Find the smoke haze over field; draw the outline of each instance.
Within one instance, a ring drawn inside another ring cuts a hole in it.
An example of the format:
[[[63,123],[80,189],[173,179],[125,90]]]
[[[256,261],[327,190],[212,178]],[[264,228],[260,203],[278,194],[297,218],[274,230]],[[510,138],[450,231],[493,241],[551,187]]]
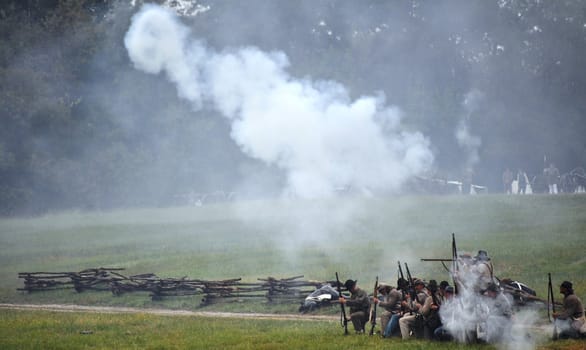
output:
[[[497,276],[529,278],[539,286],[551,252],[561,252],[560,242],[570,241],[572,250],[582,247],[583,196],[431,196],[441,192],[420,183],[422,177],[458,181],[469,175],[473,184],[486,185],[489,193],[502,192],[501,174],[504,168],[525,168],[530,178],[543,172],[544,159],[557,163],[561,173],[586,164],[586,71],[581,60],[586,54],[586,13],[580,1],[500,0],[409,1],[253,0],[155,1],[166,6],[143,5],[144,1],[12,1],[0,4],[0,117],[0,215],[27,215],[83,208],[65,220],[56,215],[53,228],[41,219],[40,244],[47,243],[46,254],[11,252],[10,231],[28,248],[28,230],[8,221],[2,234],[8,263],[29,257],[58,266],[89,251],[92,261],[119,260],[132,267],[155,266],[168,254],[173,258],[168,270],[229,275],[235,272],[254,279],[258,273],[289,273],[297,269],[331,279],[333,267],[365,284],[378,275],[386,282],[396,282],[395,261],[408,262],[415,276],[450,279],[447,272],[418,259],[447,257],[449,233],[455,232],[465,249],[486,249],[495,255]],[[561,254],[560,270],[583,277],[581,253]],[[100,238],[111,254],[93,253],[82,238]],[[535,315],[527,314],[508,324],[512,330],[532,324]],[[454,334],[466,329],[478,320],[474,318],[452,323]],[[461,293],[467,304],[487,306],[473,294]],[[505,345],[534,347],[512,336]],[[228,205],[207,205],[236,200]]]
[[[403,131],[400,124],[400,110],[385,106],[384,96],[364,96],[352,101],[346,88],[335,82],[302,80],[291,77],[286,70],[290,63],[283,52],[264,52],[254,47],[228,49],[218,52],[191,38],[189,31],[171,12],[160,7],[146,5],[134,18],[125,40],[129,55],[137,68],[152,74],[164,73],[176,86],[180,96],[190,101],[198,111],[205,102],[211,104],[232,122],[231,136],[245,153],[270,165],[275,165],[287,172],[287,192],[306,198],[332,195],[337,188],[346,186],[395,191],[411,176],[423,173],[431,168],[433,157],[426,139],[421,133]]]
[[[196,112],[206,108],[216,108],[231,124],[231,137],[245,154],[284,171],[287,180],[280,195],[309,199],[329,198],[342,188],[352,188],[364,194],[373,191],[389,193],[395,192],[412,176],[422,174],[432,168],[433,156],[426,138],[421,133],[404,130],[401,123],[401,112],[397,107],[385,105],[385,95],[365,96],[352,99],[347,88],[335,81],[314,81],[308,78],[298,79],[287,72],[291,64],[286,54],[279,51],[266,52],[252,46],[216,50],[207,46],[203,40],[196,38],[172,12],[158,6],[146,5],[133,18],[125,40],[129,55],[136,68],[152,74],[162,74],[174,84],[180,97],[189,101]],[[356,226],[351,223],[360,215],[360,209],[351,202],[330,203],[326,205],[320,203],[308,204],[301,209],[286,210],[287,215],[277,218],[264,218],[265,223],[274,223],[274,239],[292,261],[298,258],[307,243],[326,251],[329,241],[342,238],[340,228]],[[244,186],[254,184],[256,190],[266,193],[262,179],[255,179],[256,173],[244,174],[238,191],[252,192]],[[242,221],[255,224],[255,213],[241,212]],[[403,258],[410,254],[402,251]]]

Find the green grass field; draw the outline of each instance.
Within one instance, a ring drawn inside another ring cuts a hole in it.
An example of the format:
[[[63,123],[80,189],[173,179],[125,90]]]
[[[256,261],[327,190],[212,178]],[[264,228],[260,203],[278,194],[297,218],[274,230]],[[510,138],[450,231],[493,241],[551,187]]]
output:
[[[536,289],[539,297],[546,298],[547,273],[551,273],[555,285],[565,280],[572,280],[577,294],[584,300],[586,295],[586,195],[559,195],[511,196],[470,196],[403,197],[370,199],[344,198],[328,201],[256,201],[183,208],[139,209],[97,213],[91,212],[60,213],[37,218],[0,220],[0,303],[56,303],[197,309],[200,301],[195,297],[179,297],[153,302],[147,294],[128,294],[117,298],[108,292],[77,293],[71,290],[52,291],[27,294],[16,291],[22,284],[17,272],[54,271],[77,271],[94,267],[124,267],[126,275],[152,272],[161,277],[184,277],[214,280],[240,277],[246,282],[269,276],[280,278],[303,275],[306,280],[333,280],[336,270],[342,279],[353,278],[364,288],[371,289],[376,275],[383,281],[393,283],[397,276],[397,261],[407,262],[413,275],[427,279],[450,279],[439,263],[421,262],[420,258],[451,257],[451,233],[455,233],[459,250],[475,254],[478,249],[488,250],[493,262],[496,276],[519,280]],[[261,301],[212,305],[207,310],[296,313],[298,304],[271,306]],[[50,317],[43,314],[28,316],[26,312],[1,312],[3,333],[11,319],[16,319],[11,329],[20,335],[23,317]],[[283,337],[303,338],[303,325]],[[341,330],[333,325],[332,336]],[[141,347],[128,342],[124,347]],[[22,333],[31,332],[23,326]],[[274,347],[268,342],[265,348]]]
[[[415,349],[429,349],[432,345],[436,350],[459,349],[495,349],[495,346],[478,344],[436,343],[420,340],[382,339],[378,336],[358,335],[343,336],[343,332],[339,324],[332,322],[256,320],[252,319],[184,317],[155,316],[146,314],[118,314],[68,313],[37,311],[1,311],[0,316],[0,348],[7,349],[204,349],[386,349],[395,347],[408,350]],[[537,349],[561,349],[572,350],[583,349],[584,342],[566,340],[556,342],[546,341],[535,347]]]

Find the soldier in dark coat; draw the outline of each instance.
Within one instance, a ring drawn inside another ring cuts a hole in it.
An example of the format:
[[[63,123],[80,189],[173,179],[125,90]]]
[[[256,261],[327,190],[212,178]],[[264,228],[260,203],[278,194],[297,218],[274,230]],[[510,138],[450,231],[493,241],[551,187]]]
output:
[[[563,311],[554,313],[553,315],[556,325],[560,328],[559,338],[579,338],[581,334],[584,330],[585,322],[584,307],[581,300],[574,294],[572,282],[564,281],[560,286],[560,293],[564,295],[563,306]]]
[[[338,301],[350,307],[350,318],[356,332],[361,334],[365,332],[365,326],[368,321],[370,309],[370,299],[367,293],[358,287],[356,280],[347,280],[344,284],[347,290],[350,291],[351,295],[350,299],[346,299],[341,295]]]

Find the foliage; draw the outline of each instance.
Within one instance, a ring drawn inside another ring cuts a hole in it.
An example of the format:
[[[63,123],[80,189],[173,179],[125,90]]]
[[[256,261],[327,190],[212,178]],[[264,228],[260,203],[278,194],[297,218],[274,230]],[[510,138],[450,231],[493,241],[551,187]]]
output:
[[[408,127],[423,131],[434,147],[438,174],[459,179],[466,164],[466,150],[459,146],[453,134],[459,122],[466,119],[473,134],[483,140],[479,150],[481,162],[475,165],[475,182],[497,188],[503,167],[523,167],[532,175],[542,172],[544,154],[564,171],[586,164],[584,91],[586,78],[580,59],[585,54],[585,13],[580,2],[524,0],[436,2],[432,1],[384,2],[373,0],[351,3],[307,0],[289,4],[263,0],[238,3],[222,0],[201,0],[210,9],[184,21],[192,26],[194,36],[207,41],[215,49],[253,45],[265,50],[282,50],[289,56],[291,75],[317,80],[335,80],[347,85],[353,97],[383,91],[389,103],[403,109]],[[280,183],[280,175],[243,155],[229,137],[227,122],[208,109],[197,112],[176,96],[175,89],[159,77],[145,75],[135,70],[129,62],[122,41],[135,8],[125,1],[89,0],[4,1],[0,6],[0,189],[0,215],[35,214],[74,208],[109,208],[139,206],[165,206],[179,204],[178,195],[192,192],[235,191],[248,171],[265,174],[264,182]],[[478,91],[483,98],[472,108],[464,103],[467,94]]]

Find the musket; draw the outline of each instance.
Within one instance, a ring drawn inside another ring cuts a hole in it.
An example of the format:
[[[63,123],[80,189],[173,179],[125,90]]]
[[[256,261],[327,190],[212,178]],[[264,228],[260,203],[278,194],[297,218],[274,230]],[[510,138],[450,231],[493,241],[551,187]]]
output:
[[[403,270],[401,267],[401,262],[399,261],[397,261],[397,265],[399,266],[399,278],[400,276],[401,280],[406,281],[405,276],[404,274],[403,276]],[[404,295],[405,289],[404,291],[403,286],[397,286],[397,288],[401,288],[401,295]],[[406,310],[403,310],[403,306],[401,306],[401,311],[404,311]],[[400,297],[402,298],[401,301],[402,302],[404,297]],[[407,293],[409,293],[409,290],[407,290]]]
[[[548,317],[551,322],[553,317],[553,323],[554,327],[553,332],[553,340],[557,340],[558,338],[558,334],[555,317],[555,302],[554,298],[553,287],[551,279],[551,273],[548,273]],[[550,314],[550,310],[549,305],[551,301],[551,316]]]
[[[450,272],[450,269],[446,266],[445,262],[453,262],[454,260],[455,259],[441,258],[423,258],[419,260],[425,262],[441,262],[442,264],[442,265],[446,271]]]
[[[518,297],[528,300],[540,302],[548,306],[548,317],[551,322],[551,318],[549,314],[549,308],[552,303],[558,306],[562,306],[562,303],[558,302],[551,302],[550,300],[546,300],[543,299],[528,293],[513,287],[501,284],[500,286],[503,290],[504,293],[507,293],[512,295]],[[548,292],[548,299],[549,299],[549,290]]]
[[[374,333],[374,329],[376,325],[377,309],[377,303],[373,303],[375,304],[371,310],[370,322],[371,320],[371,328],[369,334],[371,337]],[[375,284],[374,287],[373,298],[377,298],[378,294],[378,276],[376,276]]]
[[[346,317],[346,313],[344,303],[340,303],[341,309],[341,323],[343,326],[345,330],[344,334],[347,335],[349,334],[348,329],[348,321]],[[340,284],[341,286],[339,279],[337,271],[335,274],[336,275],[337,289],[339,296],[339,297],[343,297],[342,294]]]
[[[416,296],[414,285],[412,276],[408,267],[407,263],[403,263],[405,264],[405,269],[407,273],[409,287],[410,301],[410,314],[414,313],[413,312],[413,304],[415,300]]]
[[[403,280],[405,280],[402,268],[399,260],[398,262],[398,267],[399,277]],[[400,287],[399,285],[398,287]]]
[[[454,290],[455,294],[458,294],[458,285],[456,277],[458,272],[458,266],[457,257],[458,259],[457,251],[456,242],[454,233],[452,233],[452,277],[454,286]]]
[[[401,280],[405,281],[405,280],[404,276],[403,271],[399,260],[398,263],[398,270],[399,276]],[[403,286],[399,286],[398,284],[397,288],[399,289],[400,287],[402,298],[401,302],[403,301],[404,297],[404,291]],[[401,310],[404,311],[403,308],[403,306],[401,306]]]

